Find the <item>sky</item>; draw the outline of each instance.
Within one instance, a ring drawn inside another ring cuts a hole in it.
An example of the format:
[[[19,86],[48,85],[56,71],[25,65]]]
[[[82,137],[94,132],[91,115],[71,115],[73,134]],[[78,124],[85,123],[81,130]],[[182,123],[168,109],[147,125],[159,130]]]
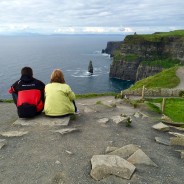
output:
[[[110,34],[142,33],[152,33],[160,31],[170,31],[180,29],[184,29],[184,0],[102,0],[29,0],[0,0],[0,34],[34,33],[45,34]]]

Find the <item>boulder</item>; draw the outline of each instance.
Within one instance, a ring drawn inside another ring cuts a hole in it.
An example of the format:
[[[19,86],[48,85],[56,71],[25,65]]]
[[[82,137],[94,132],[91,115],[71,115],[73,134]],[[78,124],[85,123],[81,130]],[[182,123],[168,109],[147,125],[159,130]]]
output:
[[[129,179],[130,179],[135,170],[135,166],[122,158],[118,156],[114,155],[94,155],[91,160],[92,168],[90,175],[91,175],[93,179],[98,180],[100,180],[104,178],[109,175],[115,175],[122,178]]]

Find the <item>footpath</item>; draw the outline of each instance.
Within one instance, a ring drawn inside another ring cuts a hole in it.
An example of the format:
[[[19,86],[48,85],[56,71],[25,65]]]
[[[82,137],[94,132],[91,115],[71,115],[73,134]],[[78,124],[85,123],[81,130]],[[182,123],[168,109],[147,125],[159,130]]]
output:
[[[149,110],[145,105],[141,105],[135,108],[125,100],[117,99],[113,97],[98,97],[100,98],[84,99],[77,100],[76,103],[80,111],[80,115],[72,116],[70,119],[46,118],[42,115],[30,120],[18,119],[14,103],[0,103],[0,180],[0,184],[104,184],[183,184],[184,178],[184,153],[177,150],[184,150],[183,145],[178,145],[173,137],[180,135],[179,140],[183,140],[184,130],[160,124],[162,116]],[[131,127],[127,127],[127,122],[131,123]]]

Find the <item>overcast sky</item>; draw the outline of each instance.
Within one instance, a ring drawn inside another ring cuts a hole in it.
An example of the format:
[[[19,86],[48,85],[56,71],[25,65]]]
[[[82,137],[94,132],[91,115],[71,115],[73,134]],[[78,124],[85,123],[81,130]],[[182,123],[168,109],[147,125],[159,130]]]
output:
[[[59,33],[124,33],[122,32],[152,33],[158,31],[167,31],[179,29],[184,29],[184,0],[102,0],[37,0],[0,0],[0,33],[27,32],[48,34]]]

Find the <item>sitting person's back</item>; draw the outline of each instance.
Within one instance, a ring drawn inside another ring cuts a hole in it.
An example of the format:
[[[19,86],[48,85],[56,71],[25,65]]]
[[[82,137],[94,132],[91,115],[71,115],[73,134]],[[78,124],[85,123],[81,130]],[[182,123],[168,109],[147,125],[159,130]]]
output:
[[[61,116],[70,114],[74,114],[76,108],[74,104],[75,95],[73,91],[71,89],[69,85],[65,83],[64,76],[61,70],[57,69],[56,71],[55,69],[51,75],[51,83],[47,84],[45,87],[45,100],[44,111],[47,116]]]
[[[28,118],[33,117],[41,113],[43,109],[44,105],[44,92],[45,84],[39,80],[33,78],[33,73],[31,68],[29,67],[23,67],[21,71],[21,78],[13,84],[9,90],[9,93],[11,93],[13,97],[14,103],[16,104],[18,112],[19,117],[22,118]]]

